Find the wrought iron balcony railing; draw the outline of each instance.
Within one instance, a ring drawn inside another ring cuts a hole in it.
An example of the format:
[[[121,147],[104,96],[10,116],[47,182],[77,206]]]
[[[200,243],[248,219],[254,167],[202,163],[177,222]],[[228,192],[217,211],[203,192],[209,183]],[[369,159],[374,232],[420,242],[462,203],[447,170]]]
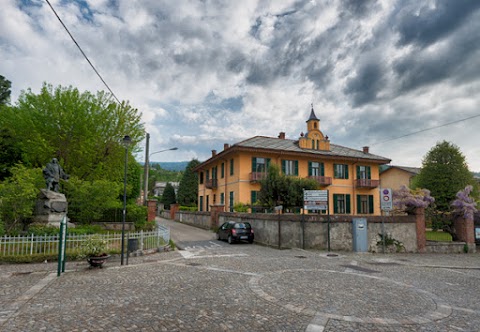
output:
[[[218,179],[207,179],[205,183],[205,187],[209,189],[216,189],[218,186]]]
[[[250,175],[250,182],[257,182],[262,180],[266,178],[268,173],[266,172],[251,172]]]
[[[332,179],[331,177],[321,176],[309,176],[309,178],[314,180],[322,186],[328,186],[332,184]]]
[[[356,182],[356,187],[359,188],[374,188],[378,187],[380,182],[379,180],[363,179],[357,179]]]

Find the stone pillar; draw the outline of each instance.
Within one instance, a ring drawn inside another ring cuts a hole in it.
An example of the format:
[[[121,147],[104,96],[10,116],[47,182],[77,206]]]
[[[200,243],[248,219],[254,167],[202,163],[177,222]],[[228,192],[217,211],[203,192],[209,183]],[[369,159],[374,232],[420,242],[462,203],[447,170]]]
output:
[[[148,210],[147,218],[147,222],[154,222],[155,220],[157,209],[157,200],[151,199],[150,198],[147,202],[147,212]]]
[[[416,218],[416,222],[417,244],[417,249],[419,253],[425,253],[426,251],[426,234],[425,213],[425,209],[423,208],[416,208],[414,212]]]
[[[211,207],[211,215],[210,228],[212,229],[219,226],[218,223],[218,216],[219,212],[224,212],[225,205],[214,205],[212,206]]]
[[[181,205],[177,204],[170,204],[170,218],[171,220],[175,220],[175,215],[178,210],[179,212],[179,206]]]
[[[458,241],[461,241],[466,243],[470,252],[476,252],[475,236],[474,231],[474,220],[469,218],[457,217],[454,220],[454,227],[457,237]]]

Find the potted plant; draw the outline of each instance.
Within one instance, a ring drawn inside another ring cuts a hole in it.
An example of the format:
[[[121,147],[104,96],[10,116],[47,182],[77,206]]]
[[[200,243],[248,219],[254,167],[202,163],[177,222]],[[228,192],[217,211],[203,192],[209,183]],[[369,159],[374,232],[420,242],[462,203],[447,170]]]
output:
[[[107,241],[98,235],[93,235],[84,242],[82,246],[82,253],[87,259],[91,267],[98,267],[102,268],[104,264],[110,256],[106,253]]]

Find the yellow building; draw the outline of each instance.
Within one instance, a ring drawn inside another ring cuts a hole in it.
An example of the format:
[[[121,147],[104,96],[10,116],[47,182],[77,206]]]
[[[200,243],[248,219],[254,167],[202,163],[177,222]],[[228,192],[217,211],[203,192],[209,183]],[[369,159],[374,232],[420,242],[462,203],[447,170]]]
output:
[[[286,139],[283,131],[277,138],[261,136],[256,136],[230,146],[225,143],[224,150],[218,153],[213,149],[211,158],[202,163],[195,169],[199,175],[199,211],[209,211],[212,205],[223,205],[226,211],[232,211],[235,203],[254,204],[260,187],[259,181],[265,177],[270,164],[276,164],[285,175],[316,179],[318,183],[318,189],[329,189],[329,214],[380,215],[379,188],[379,165],[387,164],[391,161],[386,158],[369,153],[368,147],[364,147],[362,151],[341,146],[330,143],[328,136],[324,136],[320,129],[320,121],[316,116],[312,106],[311,114],[307,121],[307,132],[297,140]]]
[[[415,176],[419,174],[421,168],[412,167],[396,166],[391,165],[380,173],[380,176],[382,187],[386,188],[390,188],[394,190],[398,190],[402,186],[406,186],[410,188],[412,180]]]

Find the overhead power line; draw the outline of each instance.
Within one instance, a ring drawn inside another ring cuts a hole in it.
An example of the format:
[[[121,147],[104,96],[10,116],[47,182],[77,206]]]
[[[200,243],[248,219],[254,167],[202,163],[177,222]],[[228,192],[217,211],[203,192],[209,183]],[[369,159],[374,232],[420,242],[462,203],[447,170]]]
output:
[[[480,117],[480,114],[476,115],[461,119],[450,122],[436,126],[423,129],[411,133],[405,134],[400,136],[385,140],[381,140],[383,141],[376,143],[370,145],[373,146],[381,144],[395,140],[410,136],[424,132],[435,129],[448,126],[454,124],[468,120],[478,117]]]
[[[85,53],[75,39],[61,19],[53,7],[50,3],[49,0],[45,0],[50,7],[53,12],[64,28],[70,37],[82,54],[86,60],[90,65],[100,79],[112,95],[119,104],[121,104],[120,100],[119,100],[103,78],[89,59]]]

